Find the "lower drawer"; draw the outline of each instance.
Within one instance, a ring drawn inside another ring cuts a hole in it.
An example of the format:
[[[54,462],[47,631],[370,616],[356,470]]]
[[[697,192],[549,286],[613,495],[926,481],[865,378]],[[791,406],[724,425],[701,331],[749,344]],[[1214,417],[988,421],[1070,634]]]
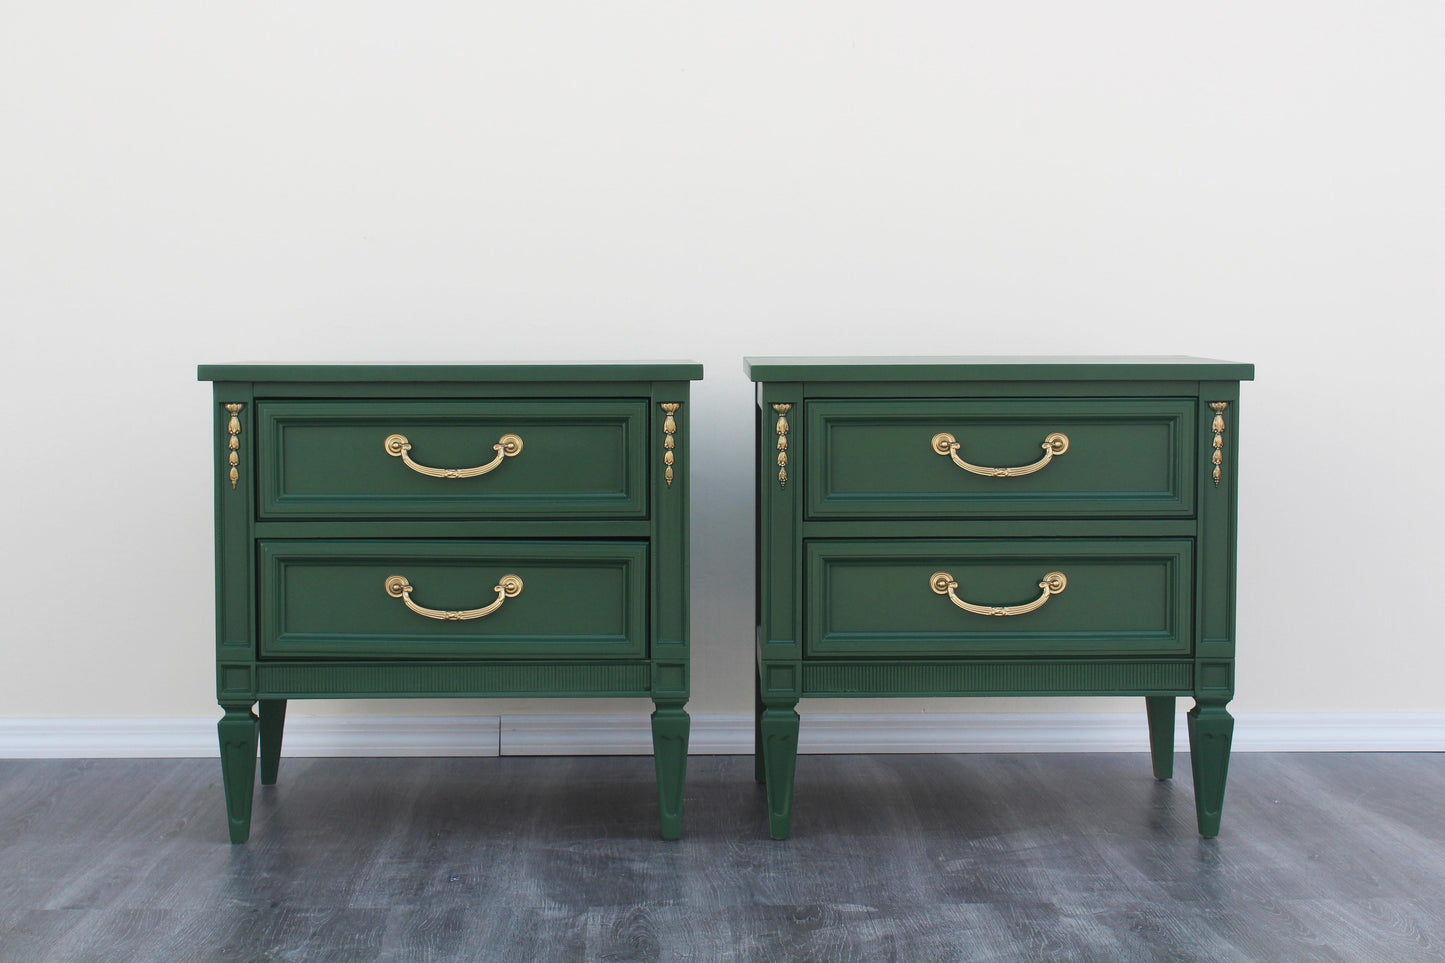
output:
[[[1192,648],[1192,541],[1188,539],[1009,539],[916,539],[908,540],[814,540],[806,543],[805,654],[816,657],[982,656],[1188,656]]]
[[[308,540],[263,540],[258,543],[260,656],[264,657],[427,658],[641,658],[646,656],[647,542],[616,541]]]

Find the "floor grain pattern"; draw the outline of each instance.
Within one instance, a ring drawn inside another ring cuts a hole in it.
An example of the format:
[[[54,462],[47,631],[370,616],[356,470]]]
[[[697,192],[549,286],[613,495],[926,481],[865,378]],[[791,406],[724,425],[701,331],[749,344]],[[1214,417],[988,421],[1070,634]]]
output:
[[[799,760],[792,839],[772,842],[749,757],[694,757],[689,763],[684,840],[658,840],[650,758],[286,759],[276,787],[258,788],[251,841],[239,847],[227,842],[218,762],[208,760],[0,760],[0,961],[679,961],[1082,961],[1244,960],[1445,961],[1445,756],[1437,754],[1239,754],[1233,759],[1223,834],[1212,841],[1197,837],[1189,778],[1157,783],[1143,754],[805,756]]]

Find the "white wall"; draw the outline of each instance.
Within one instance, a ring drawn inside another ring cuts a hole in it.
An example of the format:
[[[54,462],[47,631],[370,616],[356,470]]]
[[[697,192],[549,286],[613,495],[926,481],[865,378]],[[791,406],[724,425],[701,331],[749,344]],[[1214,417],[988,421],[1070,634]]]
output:
[[[216,3],[0,1],[0,319],[4,333],[0,717],[193,717],[213,714],[209,387],[193,380],[196,362],[693,358],[708,365],[693,410],[695,712],[747,712],[751,631],[750,391],[739,357],[767,353],[1189,353],[1257,363],[1240,408],[1239,709],[1246,711],[1441,711],[1442,468],[1437,327],[1445,315],[1445,7],[1435,2],[839,2]],[[308,703],[296,712],[517,712],[518,706],[394,703],[378,707]],[[940,702],[855,705],[871,710],[968,708]],[[620,710],[572,703],[529,706],[526,711]],[[1011,701],[976,708],[1063,708]]]

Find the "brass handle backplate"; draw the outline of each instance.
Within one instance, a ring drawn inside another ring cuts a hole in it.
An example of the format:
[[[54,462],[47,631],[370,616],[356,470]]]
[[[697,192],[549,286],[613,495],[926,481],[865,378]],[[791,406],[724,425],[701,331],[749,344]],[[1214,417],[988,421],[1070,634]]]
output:
[[[499,609],[507,598],[514,598],[521,593],[523,586],[522,580],[514,574],[508,574],[501,577],[493,589],[497,594],[496,601],[482,608],[455,611],[431,609],[417,605],[411,598],[413,588],[404,576],[392,575],[387,577],[384,584],[385,592],[393,598],[400,598],[410,610],[427,618],[450,621],[462,621],[482,618]]]
[[[410,468],[419,473],[430,477],[459,479],[476,477],[490,472],[499,466],[505,458],[515,456],[523,450],[523,439],[515,434],[503,434],[492,448],[496,453],[496,457],[488,464],[470,468],[446,469],[424,466],[412,461],[408,454],[412,447],[405,435],[399,434],[390,434],[384,441],[384,447],[388,455],[400,458]]]
[[[1030,474],[1038,471],[1050,463],[1054,457],[1064,454],[1069,449],[1069,440],[1066,435],[1056,432],[1047,435],[1041,446],[1045,454],[1039,461],[1023,466],[1004,468],[997,468],[973,465],[959,457],[958,452],[961,446],[951,434],[945,432],[934,435],[931,441],[931,447],[937,454],[950,457],[957,466],[973,474],[992,477],[1016,477]]]
[[[948,572],[936,572],[930,578],[929,583],[931,588],[936,594],[945,595],[958,607],[971,613],[988,616],[1017,616],[1037,610],[1045,604],[1051,596],[1061,593],[1065,590],[1068,581],[1062,572],[1054,571],[1046,574],[1038,584],[1043,593],[1040,597],[1030,603],[1014,606],[997,606],[979,605],[962,600],[954,594],[959,585]]]

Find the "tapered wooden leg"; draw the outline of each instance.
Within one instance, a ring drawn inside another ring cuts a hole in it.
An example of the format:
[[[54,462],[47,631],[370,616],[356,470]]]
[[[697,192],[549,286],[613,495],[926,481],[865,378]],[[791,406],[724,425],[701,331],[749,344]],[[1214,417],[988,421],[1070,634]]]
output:
[[[685,776],[690,728],[690,717],[681,707],[657,704],[651,718],[655,765],[659,796],[661,837],[666,840],[677,840],[681,834]]]
[[[274,785],[277,779],[287,704],[287,700],[261,700],[259,704],[260,768],[262,785]]]
[[[1197,702],[1187,715],[1198,826],[1201,835],[1207,838],[1217,836],[1219,832],[1234,722],[1223,703]]]
[[[1146,704],[1152,761],[1155,778],[1162,780],[1172,778],[1173,770],[1175,722],[1175,698],[1171,696],[1146,697]]]
[[[769,831],[772,838],[781,840],[789,837],[797,747],[800,718],[792,706],[782,707],[770,707],[764,710],[760,725],[766,774]]]
[[[762,732],[762,719],[765,708],[762,698],[762,691],[760,670],[755,667],[754,679],[755,709],[755,739],[754,743],[755,781],[759,783],[767,783]]]
[[[258,720],[248,705],[223,706],[225,714],[218,724],[223,783],[231,843],[244,843],[249,836],[258,744]]]

